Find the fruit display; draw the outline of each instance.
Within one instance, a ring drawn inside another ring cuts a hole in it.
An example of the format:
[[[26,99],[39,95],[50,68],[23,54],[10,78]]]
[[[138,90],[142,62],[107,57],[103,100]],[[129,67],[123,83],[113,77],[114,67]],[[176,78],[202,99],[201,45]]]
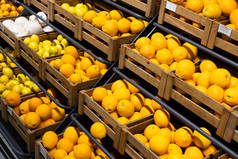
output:
[[[8,17],[17,16],[25,9],[21,6],[18,6],[18,7],[15,5],[11,3],[13,2],[9,2],[5,0],[1,0],[0,3],[0,18],[4,17]]]
[[[15,63],[11,61],[11,59],[9,57],[5,56],[5,55],[2,51],[1,49],[0,52],[0,72],[2,72],[3,68],[6,67],[15,68],[17,67]],[[4,48],[5,51],[9,53],[9,55],[15,59],[14,52],[14,50],[13,50],[8,47]]]
[[[173,158],[180,159],[202,159],[216,152],[216,148],[213,146],[211,141],[196,131],[192,131],[189,127],[184,126],[177,129],[171,124],[168,117],[170,117],[169,112],[164,112],[163,108],[155,112],[154,117],[154,121],[146,126],[142,133],[137,133],[133,135],[145,146],[145,147],[149,149],[153,152],[161,159],[175,159]],[[208,129],[204,127],[200,128],[211,136],[211,134]]]
[[[46,40],[40,41],[39,35],[34,34],[29,37],[27,37],[24,39],[24,43],[26,44],[41,57],[43,58],[47,58],[52,56],[61,55],[59,54],[64,54],[64,47],[65,49],[68,45],[68,40],[66,39],[60,34],[55,38],[57,39],[50,40]]]
[[[94,143],[93,143],[87,135],[82,131],[78,128],[74,126],[70,126],[65,129],[65,130],[62,135],[58,136],[55,132],[51,131],[46,131],[42,137],[42,144],[47,151],[49,152],[50,156],[54,159],[92,159],[103,158],[108,159],[107,155]],[[95,137],[99,143],[103,143],[101,141],[106,135],[106,129],[103,124],[99,122],[96,122],[92,125],[91,126],[90,131],[93,137]]]
[[[18,115],[21,120],[26,126],[28,128],[33,130],[34,129],[42,128],[53,124],[56,122],[63,120],[65,117],[65,110],[55,104],[53,101],[51,102],[48,96],[34,97],[32,97],[26,100],[22,100],[20,94],[12,91],[7,94],[6,99],[7,104],[11,107],[12,107],[13,111]],[[55,93],[52,93],[52,90],[46,90],[53,95],[55,98]]]
[[[225,1],[219,0],[185,0],[187,1],[182,0],[176,1],[178,0],[169,0],[172,2],[182,5],[186,8],[200,14],[201,15],[211,18],[218,18],[222,16],[229,16],[233,10],[235,10],[237,7],[237,2],[234,0],[228,0],[224,2]]]
[[[45,32],[51,32],[54,30],[48,26],[44,26],[43,28],[44,22],[37,18],[33,15],[32,15],[28,17],[26,17],[22,16],[18,17],[14,20],[15,19],[7,19],[2,22],[2,25],[8,29],[15,34],[16,37],[20,37],[27,36],[34,34],[37,34]],[[47,20],[46,14],[42,12],[38,12],[37,15],[41,16],[43,19]]]
[[[145,98],[141,93],[140,94],[138,89],[127,81],[125,80],[117,80],[111,85],[111,89],[107,89],[103,87],[98,87],[93,90],[92,95],[92,99],[97,102],[114,118],[121,124],[123,125],[136,120],[147,116],[153,113],[158,109],[161,109],[161,106],[153,100],[149,99],[151,98]]]
[[[97,78],[103,75],[107,72],[107,65],[102,63],[97,60],[96,60],[91,56],[85,52],[82,56],[80,56],[77,50],[74,46],[68,46],[63,50],[65,54],[61,57],[55,60],[50,61],[50,65],[56,69],[67,78],[68,78],[68,80],[74,84],[75,84]]]
[[[134,51],[139,54],[147,58],[152,62],[167,71],[175,71],[176,76],[182,79],[187,83],[193,86],[200,91],[217,101],[223,104],[227,107],[230,108],[238,104],[238,81],[237,77],[232,76],[228,70],[224,68],[218,68],[216,64],[212,61],[208,59],[203,59],[199,65],[199,71],[195,69],[195,64],[199,62],[198,51],[196,47],[186,42],[182,46],[178,38],[170,34],[166,36],[162,34],[157,32],[152,35],[150,39],[146,37],[141,37],[135,42],[135,46]],[[197,103],[200,103],[196,99],[192,99]]]
[[[9,92],[13,91],[20,94],[20,95],[24,95],[29,94],[33,92],[37,92],[40,91],[39,87],[33,82],[29,79],[29,77],[24,75],[23,73],[15,74],[15,71],[11,68],[6,66],[2,68],[2,73],[0,76],[0,92],[2,97],[5,99]]]
[[[81,18],[86,22],[90,23],[95,27],[101,30],[109,35],[114,38],[124,37],[125,36],[129,36],[132,34],[137,34],[143,30],[148,23],[148,22],[137,19],[134,17],[124,17],[122,12],[118,10],[111,10],[110,12],[106,11],[101,11],[97,12],[97,11],[92,9],[91,5],[87,3],[88,4],[79,3],[75,6],[71,6],[67,3],[64,3],[60,6],[65,9],[71,13]]]

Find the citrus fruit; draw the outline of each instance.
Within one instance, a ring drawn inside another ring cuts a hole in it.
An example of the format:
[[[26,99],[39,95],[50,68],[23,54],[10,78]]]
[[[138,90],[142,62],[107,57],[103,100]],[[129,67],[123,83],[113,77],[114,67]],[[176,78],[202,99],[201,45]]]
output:
[[[193,74],[195,73],[195,64],[191,61],[186,59],[184,60],[179,61],[176,67],[176,68],[175,72],[178,77],[184,79],[191,79]]]
[[[100,122],[96,122],[91,126],[90,131],[93,137],[94,136],[96,138],[101,139],[105,137],[106,135],[106,130],[105,126],[101,123]]]
[[[142,46],[140,50],[140,54],[149,59],[154,57],[155,55],[155,49],[153,45],[150,44],[146,45],[146,44]]]
[[[138,93],[133,93],[135,94],[131,94],[130,99],[131,103],[134,105],[135,111],[137,111],[141,110],[142,107],[144,103],[144,96],[142,94]]]
[[[149,140],[155,135],[158,133],[159,129],[159,127],[158,126],[154,124],[151,124],[149,125],[145,128],[144,133],[145,137]]]
[[[223,14],[227,16],[227,15],[231,15],[230,14],[233,10],[237,9],[237,2],[234,0],[227,0],[223,2],[222,0],[217,0],[218,3],[221,9]]]
[[[154,46],[154,47],[156,51],[164,48],[167,48],[167,42],[165,37],[163,36],[153,36],[153,38],[151,38],[151,45]]]
[[[89,23],[92,23],[92,19],[96,17],[97,15],[96,11],[92,10],[91,10],[87,12],[86,12],[83,18],[84,20],[85,21]]]
[[[171,36],[170,37],[166,37],[167,39],[167,45],[168,49],[172,52],[174,48],[179,47],[181,45],[179,39],[175,37]]]
[[[81,75],[77,73],[74,73],[70,75],[69,80],[74,84],[80,83],[82,80]]]
[[[203,60],[200,65],[200,71],[203,72],[207,71],[210,72],[215,71],[213,70],[217,69],[217,67],[215,63],[213,61],[209,60]]]
[[[23,102],[19,105],[19,110],[21,114],[25,114],[29,113],[29,104],[28,100]]]
[[[62,120],[65,116],[65,110],[64,109],[57,106],[58,107],[52,108],[52,113],[51,111],[52,116],[52,120],[53,118],[56,122]]]
[[[169,144],[168,149],[168,154],[183,154],[182,150],[178,145],[174,144]]]
[[[107,94],[108,96],[107,91],[105,88],[102,87],[98,87],[94,89],[92,94],[93,100],[98,101],[96,102],[101,102],[105,96],[106,98]]]
[[[141,47],[145,45],[150,45],[151,41],[149,38],[145,37],[143,37],[139,38],[137,41],[136,39],[135,46],[138,51],[140,51]]]
[[[103,26],[102,25],[102,30],[106,33],[113,37],[114,36],[116,36],[118,32],[118,24],[116,20],[109,20],[105,21],[105,22]]]
[[[150,146],[150,149],[155,153],[158,155],[162,155],[166,153],[168,151],[168,147],[170,142],[169,139],[168,139],[163,136],[156,135],[152,137],[149,142]]]
[[[128,118],[124,117],[120,117],[116,120],[122,125],[126,124],[130,122]]]
[[[143,144],[145,145],[148,141],[146,137],[144,135],[140,134],[135,134],[134,136]]]
[[[169,113],[167,111],[161,110],[157,110],[154,115],[154,120],[155,124],[159,127],[167,127],[169,123],[169,118],[170,120]]]
[[[88,145],[84,144],[79,144],[75,146],[74,146],[73,150],[75,158],[80,159],[90,159],[91,155],[91,149]]]
[[[47,131],[42,137],[42,143],[45,148],[49,150],[53,149],[57,144],[58,141],[58,137],[56,133],[52,131]]]
[[[39,105],[36,109],[36,113],[40,116],[41,120],[46,120],[50,118],[51,116],[51,111],[52,113],[50,106],[49,106],[45,104],[43,104]]]
[[[217,151],[215,147],[212,145],[209,146],[209,147],[203,150],[204,157],[205,155],[206,157],[216,152]]]
[[[120,88],[116,89],[113,93],[113,95],[119,100],[126,99],[124,100],[129,100],[130,98],[130,93],[128,89],[124,88]]]
[[[224,91],[220,86],[216,85],[211,85],[207,90],[207,95],[215,100],[219,102],[222,102],[223,100],[224,95]]]
[[[221,17],[222,11],[219,5],[214,3],[211,3],[209,4],[204,7],[202,12],[204,16],[211,18],[217,18]]]
[[[136,34],[141,32],[144,28],[145,27],[143,22],[139,20],[136,19],[132,21],[130,25],[130,29],[133,34]]]
[[[121,100],[120,100],[117,106],[117,111],[120,116],[125,117],[131,117],[133,115],[134,111],[134,107],[132,103],[128,100],[123,99]]]
[[[195,130],[193,133],[193,141],[196,146],[202,149],[206,149],[207,148],[211,145],[211,141],[197,131]],[[207,128],[202,127],[201,128],[201,129],[210,135],[212,134],[206,129]]]
[[[68,54],[66,54],[62,56],[61,59],[63,63],[64,64],[68,64],[75,65],[76,64],[76,60],[75,59],[72,55]]]
[[[174,136],[174,140],[177,145],[183,148],[185,148],[189,146],[192,142],[192,135],[190,131],[184,128],[180,128],[176,130]]]
[[[111,10],[109,13],[111,19],[115,19],[113,20],[119,21],[122,17],[121,13],[119,12],[121,11],[115,10]]]
[[[231,24],[236,24],[238,17],[238,9],[235,9],[230,13],[230,17],[229,17]]]
[[[191,147],[186,148],[184,155],[186,159],[203,159],[204,156],[203,155],[200,149],[195,146],[191,146]]]
[[[156,58],[160,64],[165,64],[170,65],[173,61],[174,60],[173,57],[172,53],[167,49],[166,48],[158,50],[156,54]]]
[[[34,97],[30,99],[28,103],[29,105],[29,110],[33,112],[35,111],[38,106],[42,104],[42,100],[41,99],[37,97]]]
[[[73,146],[74,146],[72,141],[66,138],[63,138],[59,140],[57,144],[57,149],[61,149],[68,153],[72,151],[73,150]]]
[[[77,130],[72,126],[68,126],[70,127],[67,127],[63,134],[63,138],[67,138],[68,139],[74,144],[76,144],[78,139],[78,135]]]
[[[197,85],[204,86],[202,87],[208,88],[210,84],[210,77],[211,73],[206,71],[207,72],[202,72],[197,79]]]
[[[89,137],[87,135],[83,134],[82,136],[81,134],[77,141],[77,144],[86,144],[91,147],[93,146],[92,142],[91,142]]]
[[[33,129],[37,128],[39,126],[41,119],[40,121],[40,116],[35,112],[29,112],[29,114],[28,112],[24,118],[24,122],[28,128]]]
[[[139,112],[134,112],[134,113],[130,118],[130,119],[128,120],[133,121],[137,120],[143,117],[141,113]]]
[[[99,76],[100,72],[100,69],[98,65],[91,65],[86,71],[86,76],[91,79],[93,79]]]
[[[102,101],[102,105],[105,110],[109,112],[114,112],[112,111],[116,110],[117,105],[118,101],[116,97],[113,95],[109,95],[105,97],[104,97]]]
[[[107,19],[105,16],[100,16],[98,15],[92,19],[92,25],[100,29],[102,28],[102,27],[105,23]]]
[[[227,88],[229,89],[225,90],[224,95],[224,101],[228,104],[232,106],[238,105],[238,87],[234,87],[236,88]]]
[[[200,13],[202,11],[203,7],[203,0],[187,0],[186,5],[185,3],[185,8],[187,8],[195,12]]]
[[[6,101],[9,106],[14,107],[18,106],[21,102],[21,98],[19,94],[15,92],[12,91],[10,92],[6,95]]]
[[[62,149],[56,149],[53,155],[53,158],[56,159],[61,159],[65,157],[66,155],[67,157],[67,152],[66,152]]]
[[[71,74],[72,75],[74,72],[74,66],[71,64],[63,64],[62,66],[61,64],[60,71],[65,77],[69,78]]]
[[[123,81],[126,83],[127,87],[130,92],[131,93],[135,93],[139,92],[139,89],[137,88],[129,82],[125,80]],[[133,81],[137,83],[134,79]]]
[[[126,82],[122,80],[118,80],[114,82],[113,83],[111,87],[112,92],[114,92],[116,89],[121,88],[127,88],[127,83],[124,83]]]
[[[64,48],[64,55],[70,55],[76,59],[80,56],[79,55],[77,49],[73,46],[66,46],[68,47]]]
[[[231,80],[230,83],[229,88],[233,88],[238,87],[238,78],[237,78],[233,76],[231,76]]]

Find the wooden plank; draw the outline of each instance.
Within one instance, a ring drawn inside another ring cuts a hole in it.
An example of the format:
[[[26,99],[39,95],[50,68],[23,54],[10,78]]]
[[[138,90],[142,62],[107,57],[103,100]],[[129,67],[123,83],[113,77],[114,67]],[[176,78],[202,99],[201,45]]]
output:
[[[238,46],[236,44],[229,41],[223,40],[225,39],[219,38],[217,37],[215,42],[215,46],[223,50],[224,50],[229,53],[233,55],[238,57]]]

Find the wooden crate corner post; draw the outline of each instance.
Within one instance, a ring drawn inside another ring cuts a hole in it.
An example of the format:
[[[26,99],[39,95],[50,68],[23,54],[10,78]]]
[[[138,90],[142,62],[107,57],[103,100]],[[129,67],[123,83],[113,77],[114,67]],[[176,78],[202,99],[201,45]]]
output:
[[[126,44],[124,44],[121,46],[119,60],[120,58],[119,63],[119,68],[122,69],[123,69],[125,65],[125,61],[126,49]]]
[[[53,22],[54,20],[54,16],[55,4],[55,0],[48,0],[48,19]]]

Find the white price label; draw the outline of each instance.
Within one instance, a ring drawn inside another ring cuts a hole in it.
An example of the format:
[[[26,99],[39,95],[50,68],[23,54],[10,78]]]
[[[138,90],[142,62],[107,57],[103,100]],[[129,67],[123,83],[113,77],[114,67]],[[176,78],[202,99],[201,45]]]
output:
[[[8,113],[12,116],[13,115],[13,111],[12,108],[8,107],[7,108]]]
[[[232,29],[228,27],[224,26],[226,25],[220,24],[219,25],[218,32],[223,34],[229,37],[231,36]]]
[[[176,9],[177,5],[171,2],[167,1],[166,4],[166,9],[170,10],[171,11],[176,12]]]
[[[47,157],[46,151],[42,148],[44,147],[40,146],[40,152],[44,158],[48,158]]]

